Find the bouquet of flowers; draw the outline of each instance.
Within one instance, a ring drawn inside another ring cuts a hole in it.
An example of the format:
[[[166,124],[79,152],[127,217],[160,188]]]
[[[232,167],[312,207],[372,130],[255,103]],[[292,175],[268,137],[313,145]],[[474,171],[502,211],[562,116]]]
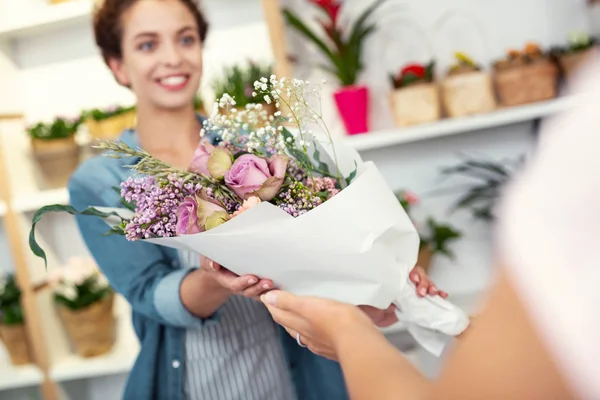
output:
[[[297,80],[272,77],[255,81],[253,94],[279,110],[268,116],[260,103],[248,104],[244,110],[236,110],[234,99],[226,94],[216,104],[201,133],[203,138],[188,169],[184,171],[175,169],[140,149],[133,149],[119,142],[102,142],[99,146],[111,157],[137,157],[139,161],[132,168],[141,175],[130,178],[120,186],[123,208],[90,208],[80,211],[68,206],[45,206],[34,215],[30,246],[35,255],[46,257],[35,240],[35,225],[47,211],[62,211],[102,217],[111,227],[110,234],[124,235],[130,241],[140,240],[202,254],[240,275],[249,273],[271,279],[277,287],[299,294],[323,296],[355,304],[365,304],[384,309],[395,303],[412,333],[426,348],[438,355],[441,351],[445,339],[439,336],[460,334],[468,325],[468,318],[461,310],[438,297],[419,298],[408,276],[416,261],[420,238],[407,215],[373,163],[363,163],[356,151],[333,141],[320,113],[320,86]],[[280,108],[290,111],[283,116]]]

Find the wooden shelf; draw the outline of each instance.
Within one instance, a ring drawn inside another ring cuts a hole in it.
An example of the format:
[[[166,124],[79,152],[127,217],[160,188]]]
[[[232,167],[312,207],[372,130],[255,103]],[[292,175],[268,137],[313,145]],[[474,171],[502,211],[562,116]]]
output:
[[[0,360],[0,390],[6,390],[29,387],[40,385],[43,381],[43,375],[39,368],[35,365],[15,366],[9,364],[7,360]]]
[[[6,20],[0,18],[0,39],[16,39],[22,37],[38,35],[73,24],[86,23],[91,23],[91,18],[93,3],[91,0],[74,0],[63,3],[55,4],[45,4],[27,9],[24,9],[18,13],[11,13],[11,18]]]
[[[465,133],[530,121],[546,117],[571,108],[577,102],[575,97],[564,97],[528,105],[507,108],[484,114],[455,118],[444,119],[436,122],[403,128],[396,128],[373,132],[347,137],[344,141],[359,151],[374,150],[380,148]]]

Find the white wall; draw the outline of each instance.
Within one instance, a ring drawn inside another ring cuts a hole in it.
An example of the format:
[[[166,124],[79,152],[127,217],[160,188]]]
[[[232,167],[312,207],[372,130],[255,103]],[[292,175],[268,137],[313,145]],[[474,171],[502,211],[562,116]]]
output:
[[[459,7],[475,16],[486,32],[482,36],[473,26],[458,19],[447,25],[435,42],[436,54],[442,66],[447,65],[447,55],[455,49],[467,51],[482,61],[500,57],[507,48],[521,47],[525,41],[534,40],[545,46],[564,42],[570,30],[586,30],[591,25],[584,7],[585,0],[420,0],[393,3],[398,10],[377,18],[385,27],[371,39],[365,49],[367,70],[362,79],[370,84],[372,91],[372,125],[374,129],[392,126],[387,100],[387,74],[404,62],[424,57],[418,35],[408,29],[402,18],[418,22],[430,35],[435,22],[447,9]],[[87,107],[133,102],[132,94],[115,83],[94,48],[90,27],[85,25],[65,28],[40,37],[32,37],[9,43],[0,43],[0,114],[23,111],[30,122],[60,114],[74,114]],[[525,123],[502,128],[365,152],[364,158],[376,161],[393,188],[411,188],[419,194],[426,194],[437,185],[439,168],[455,163],[457,152],[476,152],[493,158],[512,157],[532,150],[531,124]],[[205,52],[206,73],[202,92],[209,96],[208,82],[218,73],[220,65],[249,57],[268,60],[271,51],[258,0],[207,1],[212,28]],[[450,199],[426,196],[422,199],[428,213],[446,219],[464,230],[466,237],[456,247],[457,261],[438,260],[431,274],[439,286],[453,293],[466,293],[486,287],[493,272],[489,226],[473,222],[469,216],[459,213],[450,217],[446,213]],[[125,376],[114,376],[74,382],[65,386],[67,396],[72,399],[119,398]],[[44,0],[0,0],[0,24],[12,15],[23,12],[25,6],[38,7]],[[72,241],[54,241],[55,251],[61,261],[69,255],[86,253],[80,240]],[[48,232],[75,231],[71,218],[59,216],[41,228]],[[318,79],[321,75],[312,68],[306,66],[298,71],[300,77]],[[11,263],[5,253],[6,241],[0,229],[0,264]],[[353,10],[368,1],[348,0],[349,10]],[[339,127],[330,101],[328,101],[329,120]],[[306,12],[306,6],[300,6],[300,0],[287,0],[285,4],[291,4]],[[296,51],[301,55],[306,54],[301,48]]]

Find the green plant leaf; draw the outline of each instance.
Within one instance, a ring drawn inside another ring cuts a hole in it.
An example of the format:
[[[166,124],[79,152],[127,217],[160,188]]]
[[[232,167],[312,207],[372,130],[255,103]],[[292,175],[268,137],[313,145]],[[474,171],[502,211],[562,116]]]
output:
[[[328,164],[324,163],[320,158],[320,153],[316,145],[315,146],[315,150],[313,154],[313,157],[317,164],[317,169],[320,171],[324,172],[328,175],[326,176],[331,176],[331,175]]]
[[[350,185],[350,184],[355,178],[357,174],[357,169],[358,167],[356,161],[354,163],[355,167],[354,169],[348,176],[345,180],[346,181],[346,185]]]
[[[112,216],[116,216],[122,219],[118,213],[114,212],[106,213],[98,210],[92,207],[87,208],[81,212],[69,205],[55,204],[42,207],[35,213],[32,219],[32,224],[29,236],[29,246],[33,254],[43,259],[45,263],[45,267],[47,268],[47,260],[45,252],[37,242],[35,235],[35,230],[37,223],[41,221],[42,217],[47,213],[52,212],[65,212],[71,215],[78,215],[95,216],[105,218]]]

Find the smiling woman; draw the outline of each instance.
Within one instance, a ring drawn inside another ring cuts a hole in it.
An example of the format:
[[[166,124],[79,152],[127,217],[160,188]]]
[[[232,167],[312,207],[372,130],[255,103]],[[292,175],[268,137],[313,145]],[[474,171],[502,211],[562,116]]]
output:
[[[124,296],[131,305],[134,326],[141,344],[141,351],[128,379],[123,399],[209,399],[213,400],[258,399],[265,400],[322,399],[341,400],[347,397],[339,365],[299,348],[294,340],[282,334],[264,307],[254,299],[273,287],[272,281],[255,276],[237,276],[206,259],[147,243],[132,243],[119,236],[104,236],[105,226],[103,221],[78,216],[77,222],[84,241],[114,289]],[[137,127],[124,132],[119,139],[132,147],[140,147],[155,157],[180,169],[187,169],[200,143],[201,118],[195,114],[194,101],[202,75],[202,49],[209,25],[193,0],[105,0],[94,14],[94,30],[97,44],[105,61],[119,84],[130,89],[136,97]],[[133,171],[127,167],[137,160],[96,157],[83,163],[70,180],[69,189],[72,206],[81,209],[91,206],[119,206],[119,196],[112,188],[125,181]]]

